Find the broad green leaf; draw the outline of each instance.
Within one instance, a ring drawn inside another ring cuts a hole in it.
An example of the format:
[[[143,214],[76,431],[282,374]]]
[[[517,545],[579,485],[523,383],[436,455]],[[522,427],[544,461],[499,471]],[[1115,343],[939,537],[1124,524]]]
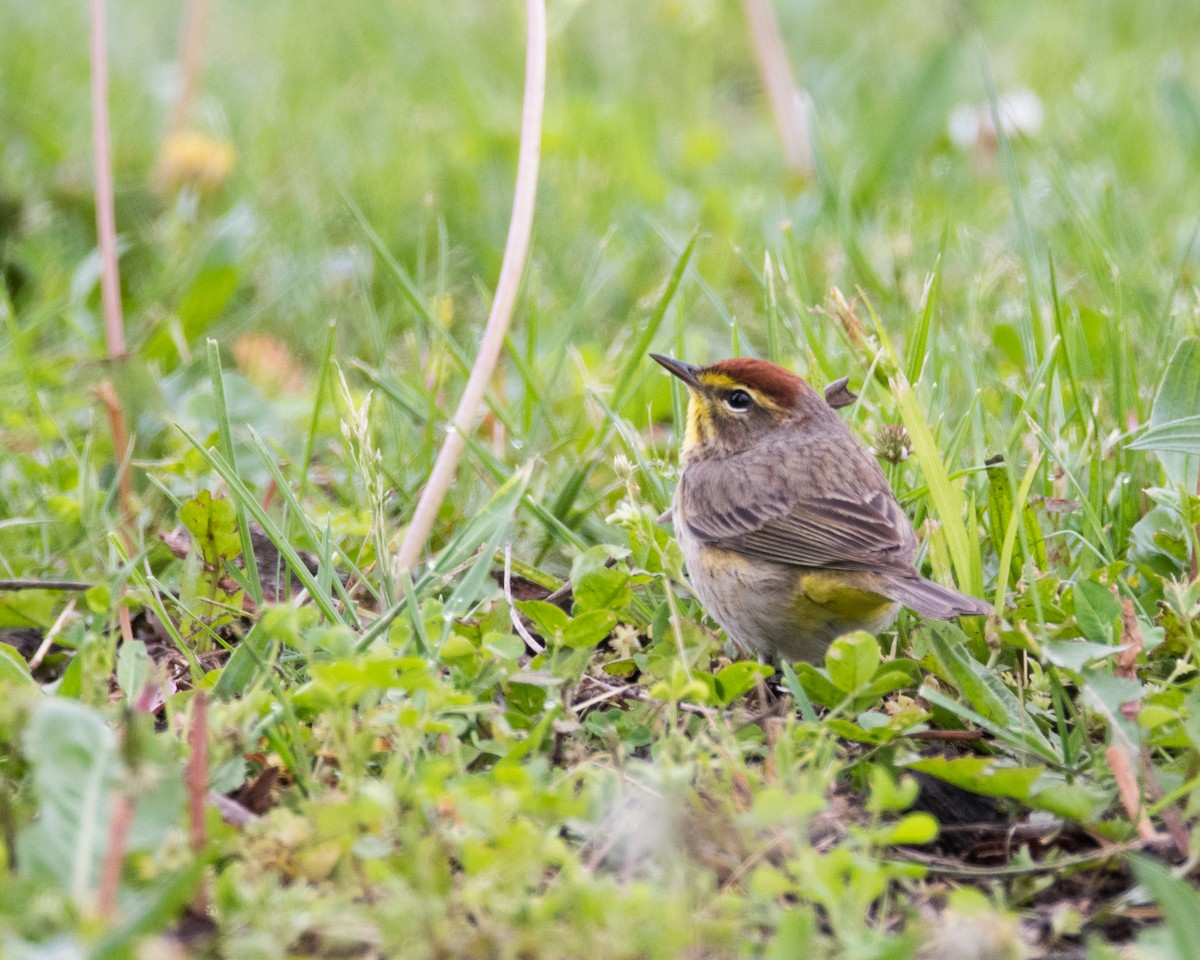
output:
[[[1146,566],[1162,577],[1178,577],[1187,569],[1190,557],[1188,533],[1178,510],[1167,506],[1156,506],[1148,512],[1135,524],[1130,532],[1130,544],[1129,557],[1132,562]]]
[[[1136,855],[1129,857],[1137,880],[1151,897],[1157,902],[1163,913],[1170,940],[1175,952],[1175,960],[1200,960],[1200,939],[1196,935],[1197,917],[1200,917],[1200,893],[1188,882],[1177,877],[1163,864],[1143,856]]]
[[[755,687],[759,679],[771,676],[774,672],[772,667],[752,661],[740,661],[722,668],[715,676],[717,695],[722,706],[728,706],[732,701]]]
[[[1100,715],[1107,721],[1113,741],[1129,750],[1136,751],[1140,749],[1140,735],[1137,729],[1125,715],[1122,708],[1125,704],[1139,701],[1146,691],[1141,683],[1134,679],[1116,677],[1109,673],[1093,670],[1086,670],[1083,677],[1083,698],[1088,707]]]
[[[826,671],[805,662],[798,662],[794,668],[795,675],[802,689],[814,703],[827,708],[836,706],[846,700],[846,693],[835,685]]]
[[[1054,782],[1048,782],[1051,776],[1045,773],[1035,786],[1035,792],[1026,802],[1032,807],[1069,819],[1086,823],[1101,817],[1112,800],[1112,792],[1104,790],[1092,783],[1078,780],[1070,784],[1057,777]]]
[[[112,607],[112,590],[108,583],[95,583],[84,594],[84,599],[88,609],[94,613],[103,615],[108,613]]]
[[[525,653],[526,647],[522,638],[511,633],[504,634],[500,633],[486,635],[483,642],[483,647],[500,658],[506,660],[516,660]]]
[[[1182,418],[1164,423],[1144,431],[1133,441],[1128,444],[1128,448],[1134,450],[1153,450],[1160,453],[1174,453],[1191,454],[1200,448],[1200,414]]]
[[[1101,815],[1111,799],[1111,795],[1090,782],[1078,779],[1068,784],[1063,777],[1039,767],[1016,766],[993,758],[972,756],[949,758],[939,756],[918,759],[904,764],[906,769],[922,772],[979,795],[1011,798],[1030,807],[1082,822],[1088,822]]]
[[[606,567],[588,572],[578,581],[573,581],[574,611],[578,613],[601,610],[609,610],[619,615],[629,607],[633,600],[629,572],[619,567]]]
[[[813,955],[813,942],[816,935],[816,925],[812,909],[806,906],[798,906],[783,913],[776,925],[774,937],[763,956],[765,960],[795,960]]]
[[[630,657],[606,662],[602,669],[604,673],[613,676],[624,678],[633,677],[639,670],[637,661],[634,657]]]
[[[571,618],[559,607],[544,601],[536,600],[516,601],[515,607],[529,619],[536,631],[548,644],[560,642]]]
[[[441,645],[438,652],[441,659],[448,662],[474,657],[478,651],[469,639],[456,632],[450,634]]]
[[[937,838],[940,829],[937,819],[930,814],[923,812],[915,812],[907,815],[894,824],[881,827],[881,833],[877,838],[879,842],[896,845],[909,845],[929,843]]]
[[[1121,605],[1107,587],[1091,580],[1083,580],[1076,583],[1073,589],[1076,619],[1081,631],[1088,640],[1100,644],[1112,644],[1115,636],[1116,621],[1121,615]]]
[[[1143,705],[1137,717],[1138,725],[1144,729],[1152,730],[1180,719],[1178,712],[1160,704],[1152,704]]]
[[[201,619],[213,626],[230,619],[229,607],[241,608],[241,589],[228,590],[224,585],[228,565],[241,554],[241,539],[237,525],[237,513],[233,503],[225,498],[215,498],[205,489],[179,508],[177,515],[191,536],[191,547],[181,580],[181,599],[186,609],[193,611],[197,616],[184,618],[179,630],[185,638],[197,637],[202,647],[208,647],[207,633]]]
[[[60,698],[78,699],[82,693],[83,668],[84,658],[76,654],[68,662],[63,674],[53,692]]]
[[[881,744],[895,740],[899,733],[899,729],[893,729],[886,725],[867,727],[858,722],[854,722],[841,717],[825,718],[822,722],[823,728],[845,740],[869,744]],[[861,714],[859,720],[866,718],[868,714]]]
[[[960,694],[986,719],[1014,733],[1044,754],[1053,755],[1053,749],[1019,700],[997,675],[972,657],[967,648],[967,639],[961,630],[949,623],[928,623],[921,629],[929,639],[940,674],[957,688]]]
[[[0,642],[0,690],[7,684],[37,686],[30,672],[28,664],[22,656],[11,646]]]
[[[536,684],[526,683],[514,678],[504,687],[504,697],[510,719],[515,721],[514,725],[524,729],[531,727],[540,717],[547,699],[547,689]]]
[[[75,701],[54,697],[40,702],[21,738],[22,751],[32,769],[31,786],[38,817],[17,838],[19,872],[25,877],[50,882],[77,899],[91,895],[108,842],[115,790],[122,776],[116,735],[100,713]],[[127,730],[124,751],[138,745],[138,762],[132,774],[137,777],[134,812],[127,844],[129,852],[158,848],[168,832],[180,823],[185,797],[177,757],[168,752],[168,744],[151,736],[151,719],[138,714]]]
[[[1190,337],[1180,342],[1167,366],[1154,401],[1150,421],[1153,430],[1165,431],[1166,425],[1181,421],[1189,421],[1183,426],[1189,431],[1189,435],[1183,438],[1174,435],[1169,446],[1161,448],[1158,456],[1173,487],[1181,485],[1188,491],[1195,490],[1200,469],[1200,443],[1190,443],[1196,437],[1190,433],[1190,422],[1200,416],[1200,338]],[[1147,446],[1144,436],[1137,443]]]
[[[896,780],[886,766],[879,764],[871,767],[869,775],[870,792],[867,802],[867,809],[874,813],[900,812],[909,808],[917,798],[919,791],[919,785],[914,777],[905,775]]]
[[[968,756],[953,758],[937,756],[915,760],[904,765],[906,769],[922,772],[968,791],[987,796],[1008,797],[1024,801],[1028,800],[1032,793],[1032,789],[1045,768],[1011,766],[987,757]]]
[[[562,635],[562,642],[569,648],[589,648],[595,646],[607,637],[618,622],[615,614],[606,610],[593,610],[572,618]]]
[[[674,701],[693,700],[708,702],[715,697],[715,679],[704,671],[693,670],[689,673],[678,659],[671,661],[671,668],[666,677],[650,687],[649,694],[652,698]]]
[[[221,671],[213,690],[214,697],[224,702],[244,694],[269,667],[268,661],[273,642],[270,631],[263,620],[259,620],[237,646]]]
[[[37,819],[18,836],[18,860],[20,872],[28,877],[51,881],[79,900],[95,887],[107,839],[112,805],[112,793],[119,771],[116,736],[97,712],[74,701],[49,698],[38,707],[22,739],[22,748],[33,769],[32,782],[39,813]]]
[[[184,294],[177,311],[185,335],[190,342],[204,332],[226,306],[237,289],[239,281],[239,270],[233,265],[219,265],[202,269]]]
[[[884,664],[884,671],[876,674],[867,685],[856,692],[855,703],[872,703],[889,693],[916,685],[911,676],[900,670],[885,669],[890,665]]]
[[[153,668],[153,663],[148,653],[144,642],[136,641],[122,643],[117,652],[117,683],[127,701],[132,702],[136,700],[148,682]]]
[[[1045,660],[1056,665],[1078,673],[1088,664],[1096,660],[1111,656],[1118,652],[1121,648],[1111,644],[1072,640],[1050,640],[1042,643],[1040,649]]]
[[[874,636],[864,631],[857,631],[834,641],[826,651],[825,666],[831,680],[839,689],[848,694],[855,693],[872,680],[879,666],[880,658],[878,643]]]
[[[581,584],[589,575],[597,572],[611,569],[614,562],[628,555],[628,550],[608,543],[593,546],[577,554],[572,561],[570,573],[570,579],[573,585]]]
[[[208,490],[200,490],[196,496],[182,505],[178,512],[179,519],[191,536],[193,546],[199,551],[204,563],[210,567],[219,568],[222,560],[232,560],[240,555],[240,537],[237,531],[236,512],[232,502],[223,497],[213,498]]]

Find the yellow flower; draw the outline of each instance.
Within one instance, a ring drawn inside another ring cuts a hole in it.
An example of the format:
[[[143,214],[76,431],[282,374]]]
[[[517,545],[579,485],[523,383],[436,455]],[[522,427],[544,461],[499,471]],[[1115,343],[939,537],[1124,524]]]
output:
[[[178,189],[185,186],[193,186],[203,191],[215,190],[222,185],[229,176],[234,166],[235,154],[232,144],[226,140],[194,131],[185,130],[168,135],[162,146],[158,168],[160,181],[167,189]]]

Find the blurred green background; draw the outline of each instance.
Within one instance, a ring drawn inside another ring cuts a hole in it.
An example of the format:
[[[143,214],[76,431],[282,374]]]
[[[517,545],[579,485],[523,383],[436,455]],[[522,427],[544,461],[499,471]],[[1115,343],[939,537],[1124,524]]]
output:
[[[488,407],[430,541],[442,566],[425,567],[407,607],[391,561],[464,384],[497,276],[512,202],[524,64],[524,6],[516,0],[217,0],[193,120],[210,184],[167,189],[159,159],[176,91],[180,3],[109,0],[112,130],[128,358],[106,362],[92,203],[87,5],[63,0],[0,0],[0,530],[0,576],[92,580],[81,598],[43,589],[0,592],[0,739],[0,920],[33,952],[59,933],[89,952],[103,934],[67,832],[57,837],[73,886],[11,870],[17,838],[54,835],[55,783],[78,793],[93,752],[61,746],[129,711],[151,666],[146,647],[117,642],[120,605],[148,632],[177,615],[188,632],[219,590],[195,553],[184,562],[162,542],[187,507],[199,519],[254,506],[277,547],[319,554],[319,583],[293,554],[323,608],[271,609],[225,666],[201,634],[173,646],[145,633],[161,662],[187,657],[162,730],[124,738],[158,750],[146,765],[174,785],[193,691],[210,684],[214,790],[259,783],[270,812],[258,831],[215,830],[203,852],[184,850],[182,794],[156,804],[175,840],[136,852],[123,891],[160,905],[128,920],[126,947],[156,924],[182,936],[191,889],[162,881],[186,862],[194,885],[211,865],[222,956],[280,957],[333,930],[328,956],[647,957],[913,957],[953,883],[904,860],[936,823],[892,820],[917,794],[901,767],[915,726],[988,729],[947,782],[1007,799],[987,871],[967,870],[992,901],[949,900],[948,943],[970,930],[1011,958],[1019,919],[1027,938],[1109,960],[1099,938],[1130,938],[1149,915],[1113,858],[1135,831],[1119,798],[1108,746],[1133,745],[1125,706],[1142,698],[1138,776],[1160,773],[1162,810],[1196,811],[1198,588],[1188,587],[1197,507],[1163,482],[1194,482],[1195,463],[1130,446],[1181,339],[1200,334],[1200,3],[1110,0],[993,3],[832,0],[774,3],[798,81],[812,98],[816,172],[801,182],[786,171],[737,0],[552,0],[541,181],[529,267]],[[736,663],[686,591],[678,549],[658,518],[671,499],[682,397],[646,350],[704,362],[737,353],[770,356],[822,386],[845,374],[862,399],[842,413],[866,442],[902,422],[924,447],[884,468],[926,545],[921,571],[970,581],[1003,615],[960,631],[900,620],[897,632],[846,641],[866,656],[863,678],[903,660],[879,689],[801,664],[777,718],[760,710],[759,664]],[[531,662],[493,577],[508,560],[532,596],[592,576],[591,632],[572,646],[554,618],[535,625],[552,650]],[[1153,892],[1181,932],[1194,925],[1194,891],[1163,871]],[[1196,344],[1181,355],[1159,419],[1188,416]],[[95,388],[107,379],[118,389],[134,442],[120,450]],[[1115,642],[1143,632],[1142,684],[1112,670]],[[1045,812],[1064,817],[1035,859],[1002,818],[1046,826]],[[1025,128],[1006,138],[974,134],[1006,103],[1024,103]],[[135,487],[126,530],[115,480],[127,461]],[[139,781],[112,745],[112,792]],[[35,686],[25,660],[61,627]],[[213,449],[237,451],[237,471],[215,469]],[[384,637],[363,624],[404,607]]]
[[[1020,425],[1019,400],[1037,385],[1052,338],[1065,336],[1073,373],[1112,430],[1142,421],[1173,343],[1198,327],[1195,286],[1200,218],[1200,7],[1182,2],[777,3],[797,81],[812,97],[818,172],[805,183],[788,177],[751,53],[741,5],[731,0],[556,1],[550,4],[550,57],[541,179],[532,254],[496,401],[515,410],[510,437],[539,453],[580,431],[580,387],[612,383],[691,230],[702,233],[686,278],[652,346],[702,359],[769,351],[819,383],[868,365],[821,306],[831,286],[867,297],[902,350],[913,330],[927,279],[942,258],[938,319],[925,367],[930,406],[998,424],[992,442]],[[215,3],[194,127],[232,142],[236,157],[230,179],[214,192],[171,194],[155,189],[155,164],[174,94],[179,5],[118,0],[110,5],[112,127],[126,320],[134,361],[121,372],[145,456],[173,419],[203,427],[203,339],[215,336],[226,350],[245,331],[264,330],[299,353],[290,379],[310,385],[330,319],[337,319],[336,359],[349,372],[355,360],[396,381],[424,381],[429,402],[448,411],[463,375],[440,351],[447,333],[469,357],[497,274],[512,199],[523,70],[524,12],[517,2]],[[15,447],[53,444],[94,426],[82,388],[104,375],[91,193],[86,14],[77,3],[5,0],[0,38],[0,192],[6,204],[4,255],[15,284],[2,394]],[[986,118],[992,99],[1027,89],[1044,116],[1038,128],[1007,142],[957,146],[948,134],[955,109]],[[232,393],[240,415],[298,455],[312,397],[288,403],[259,383]],[[422,481],[434,435],[401,406],[386,417],[389,476],[404,496]],[[671,414],[666,382],[647,366],[621,413],[640,427]],[[772,334],[764,326],[764,266],[770,254],[782,326]],[[52,429],[27,427],[40,404],[71,414]]]
[[[973,278],[972,301],[954,304],[975,325],[1012,321],[1003,308],[1015,263],[1031,255],[1040,282],[1053,254],[1063,287],[1095,309],[1116,311],[1137,330],[1166,318],[1172,288],[1190,283],[1200,183],[1200,64],[1192,54],[1200,31],[1200,9],[1188,3],[782,3],[778,12],[798,79],[813,97],[822,171],[817,183],[788,185],[736,1],[646,2],[552,2],[548,98],[531,293],[544,311],[579,312],[606,338],[624,328],[634,299],[659,280],[670,255],[660,233],[677,240],[698,224],[713,238],[701,246],[700,271],[743,324],[759,313],[753,273],[767,248],[795,244],[815,299],[831,284],[863,288],[886,304],[912,305],[945,237],[946,269]],[[523,13],[518,3],[316,2],[215,4],[198,125],[230,138],[237,151],[235,174],[214,208],[245,205],[254,248],[243,271],[244,302],[222,320],[231,326],[267,322],[305,342],[331,309],[320,301],[315,264],[331,247],[364,242],[342,196],[353,198],[402,264],[436,263],[438,230],[444,227],[449,262],[437,264],[466,324],[480,319],[479,286],[493,284],[511,203],[523,62]],[[40,216],[15,244],[43,291],[66,291],[64,270],[91,248],[86,16],[79,4],[6,0],[0,44],[0,187]],[[166,282],[137,268],[165,252],[153,234],[158,209],[144,198],[172,91],[178,4],[111,3],[112,119],[120,229],[132,245],[125,280],[136,309],[143,284]],[[1000,161],[976,163],[947,138],[948,115],[959,103],[986,104],[985,57],[997,92],[1029,87],[1045,106],[1041,133],[1016,146],[1017,173],[1033,248],[1024,247],[1010,183]],[[720,312],[698,296],[690,320],[723,341]],[[359,309],[353,298],[333,306],[343,316]],[[132,329],[150,323],[133,311]],[[40,261],[50,247],[58,264]]]

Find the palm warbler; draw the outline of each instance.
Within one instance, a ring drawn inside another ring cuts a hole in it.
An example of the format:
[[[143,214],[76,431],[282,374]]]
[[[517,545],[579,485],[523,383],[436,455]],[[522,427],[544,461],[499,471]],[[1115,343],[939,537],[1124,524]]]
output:
[[[685,466],[673,500],[673,521],[696,595],[738,646],[765,654],[808,660],[819,658],[836,637],[859,628],[875,632],[891,624],[901,604],[937,619],[990,612],[987,603],[922,578],[912,566],[918,544],[912,527],[873,457],[853,436],[826,399],[795,374],[767,361],[739,357],[701,368],[652,353],[653,358],[687,385],[690,394],[681,460]]]

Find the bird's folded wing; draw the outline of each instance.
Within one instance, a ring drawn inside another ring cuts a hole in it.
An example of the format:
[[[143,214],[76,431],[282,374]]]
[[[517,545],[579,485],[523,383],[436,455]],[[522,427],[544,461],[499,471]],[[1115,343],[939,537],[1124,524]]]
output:
[[[764,560],[800,566],[856,570],[910,564],[916,545],[911,525],[890,491],[878,490],[809,497],[793,490],[783,477],[771,484],[751,483],[730,471],[728,462],[691,464],[681,482],[682,518],[693,535],[711,545]]]

